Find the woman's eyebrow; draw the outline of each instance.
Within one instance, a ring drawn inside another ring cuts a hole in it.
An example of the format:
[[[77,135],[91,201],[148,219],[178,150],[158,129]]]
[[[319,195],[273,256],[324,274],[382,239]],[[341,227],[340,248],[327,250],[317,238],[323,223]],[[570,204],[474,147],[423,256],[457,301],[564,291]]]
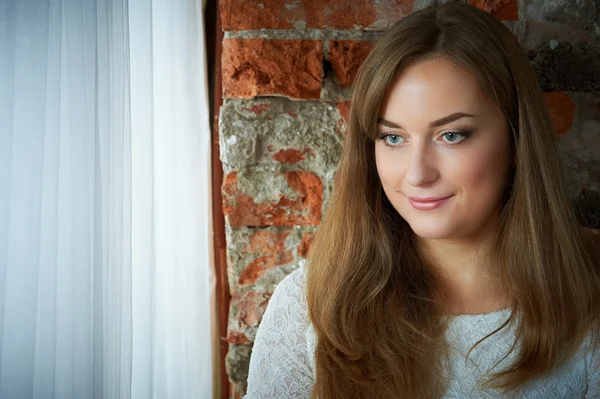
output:
[[[444,117],[430,123],[429,128],[442,126],[449,123],[464,117],[469,117],[474,118],[474,115],[462,112],[457,112]],[[393,122],[387,120],[378,116],[377,123],[387,127],[402,129],[401,126]]]

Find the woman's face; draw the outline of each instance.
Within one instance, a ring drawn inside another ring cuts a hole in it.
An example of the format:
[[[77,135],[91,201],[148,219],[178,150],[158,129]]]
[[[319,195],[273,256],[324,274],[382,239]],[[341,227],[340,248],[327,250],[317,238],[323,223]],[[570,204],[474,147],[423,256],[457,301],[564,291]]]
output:
[[[432,239],[466,239],[476,237],[497,214],[508,171],[512,167],[509,130],[502,112],[480,88],[474,75],[464,68],[441,57],[409,65],[395,80],[384,101],[377,125],[378,133],[375,149],[377,170],[385,193],[395,208],[419,237]]]

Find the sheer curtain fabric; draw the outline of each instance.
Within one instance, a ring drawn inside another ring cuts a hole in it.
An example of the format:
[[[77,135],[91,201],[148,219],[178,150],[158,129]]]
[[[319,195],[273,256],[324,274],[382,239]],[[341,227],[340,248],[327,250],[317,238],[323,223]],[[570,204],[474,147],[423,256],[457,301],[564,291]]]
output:
[[[198,0],[44,0],[0,0],[0,398],[212,398],[211,304],[214,282],[211,272],[210,141],[202,1]]]

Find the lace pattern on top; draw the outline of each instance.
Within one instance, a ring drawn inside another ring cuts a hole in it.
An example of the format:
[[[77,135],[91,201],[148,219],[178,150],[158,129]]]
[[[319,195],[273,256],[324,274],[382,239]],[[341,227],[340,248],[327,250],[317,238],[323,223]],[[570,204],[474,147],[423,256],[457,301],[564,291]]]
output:
[[[243,399],[267,399],[271,398],[302,399],[310,398],[315,379],[314,367],[315,359],[316,335],[308,319],[305,291],[305,267],[302,263],[299,268],[284,278],[275,289],[257,331],[250,360],[247,392]],[[472,351],[467,361],[465,355],[474,343],[500,325],[508,317],[510,309],[486,314],[455,316],[448,329],[447,338],[452,351],[449,368],[450,384],[444,398],[507,398],[498,391],[481,391],[476,384],[477,379],[503,356],[514,341],[514,331],[505,329],[489,338]],[[598,352],[591,352],[582,345],[582,350],[565,364],[542,378],[530,381],[515,397],[528,399],[577,398],[600,398],[600,356]],[[512,361],[513,357],[509,355],[494,371]]]

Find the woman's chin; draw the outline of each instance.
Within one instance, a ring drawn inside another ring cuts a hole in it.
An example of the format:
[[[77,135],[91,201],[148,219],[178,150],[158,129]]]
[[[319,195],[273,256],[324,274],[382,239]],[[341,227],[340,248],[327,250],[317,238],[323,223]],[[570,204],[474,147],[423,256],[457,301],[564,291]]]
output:
[[[411,225],[412,230],[418,237],[426,239],[447,239],[452,238],[453,234],[453,230],[447,226],[430,226]]]

